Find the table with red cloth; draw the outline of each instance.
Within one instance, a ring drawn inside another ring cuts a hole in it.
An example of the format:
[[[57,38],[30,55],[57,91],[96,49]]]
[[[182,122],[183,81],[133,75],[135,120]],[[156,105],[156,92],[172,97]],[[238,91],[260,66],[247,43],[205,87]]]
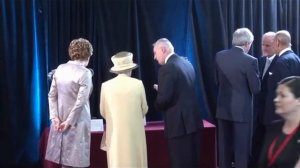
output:
[[[147,125],[145,126],[146,134],[147,151],[148,161],[148,168],[166,168],[170,167],[170,163],[168,157],[167,144],[166,140],[164,136],[164,127],[162,121],[157,121],[153,122],[147,122]],[[199,139],[201,144],[199,149],[201,154],[200,163],[200,167],[205,168],[216,168],[216,127],[212,124],[204,120],[204,127],[201,132]],[[91,153],[90,157],[91,161],[90,168],[107,168],[106,152],[100,149],[100,144],[103,132],[99,131],[97,132],[91,132]],[[44,159],[45,154],[46,150],[49,131],[49,128],[46,128],[43,133],[40,142],[40,154],[42,162],[44,168],[61,168],[58,164],[53,163]]]

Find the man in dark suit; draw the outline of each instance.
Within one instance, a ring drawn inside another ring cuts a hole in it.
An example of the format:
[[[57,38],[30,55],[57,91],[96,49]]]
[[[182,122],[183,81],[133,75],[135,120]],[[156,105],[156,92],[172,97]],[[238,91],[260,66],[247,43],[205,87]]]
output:
[[[274,100],[276,93],[275,93],[277,85],[279,81],[286,77],[293,76],[299,76],[300,74],[300,63],[299,56],[294,53],[291,49],[291,38],[289,32],[285,30],[281,30],[281,31],[276,32],[275,37],[273,44],[273,45],[275,52],[278,56],[277,60],[273,63],[268,72],[268,77],[264,80],[266,80],[266,86],[264,86],[266,89],[266,101],[264,110],[263,123],[264,125],[268,125],[274,122],[275,121],[280,120],[280,117],[275,113],[275,109]]]
[[[251,142],[252,118],[253,112],[252,101],[253,95],[259,92],[260,88],[260,84],[257,59],[247,53],[252,45],[253,39],[253,35],[249,29],[245,28],[241,28],[236,30],[233,34],[232,45],[234,46],[230,49],[221,51],[216,54],[216,66],[218,90],[217,109],[216,117],[218,121],[218,136],[219,158],[219,168],[231,168],[232,160],[234,163],[236,168],[247,168],[250,154]]]
[[[249,167],[249,168],[253,168],[257,167],[257,165],[259,158],[260,152],[263,145],[263,138],[265,134],[265,126],[263,122],[263,117],[265,112],[265,108],[267,91],[267,79],[268,81],[270,67],[272,67],[277,58],[273,45],[275,37],[275,32],[267,32],[262,36],[261,45],[262,56],[258,58],[258,62],[260,75],[261,85],[261,89],[259,93],[254,96],[254,109],[253,134],[253,138],[251,156]]]
[[[163,38],[156,41],[153,46],[154,58],[161,66],[158,73],[158,85],[154,85],[154,87],[157,91],[157,97],[155,103],[156,109],[164,112],[165,135],[167,139],[170,159],[173,168],[178,167],[178,168],[189,167],[198,167],[200,158],[199,154],[200,150],[199,143],[199,128],[203,127],[198,104],[195,91],[195,70],[190,62],[174,53],[174,48],[169,39]]]

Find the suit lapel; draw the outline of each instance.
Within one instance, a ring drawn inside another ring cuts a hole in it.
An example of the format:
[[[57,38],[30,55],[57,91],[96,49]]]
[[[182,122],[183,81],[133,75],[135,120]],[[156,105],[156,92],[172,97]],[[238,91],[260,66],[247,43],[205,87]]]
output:
[[[266,57],[263,56],[258,59],[259,65],[260,79],[262,79],[262,77],[265,65],[266,61]]]
[[[266,72],[266,73],[262,79],[262,80],[266,79],[269,75],[269,73],[272,67],[278,58],[277,54],[273,59],[271,63]]]
[[[275,63],[278,57],[277,54],[273,59],[267,71],[269,71],[272,66],[273,64],[274,66],[274,61]]]

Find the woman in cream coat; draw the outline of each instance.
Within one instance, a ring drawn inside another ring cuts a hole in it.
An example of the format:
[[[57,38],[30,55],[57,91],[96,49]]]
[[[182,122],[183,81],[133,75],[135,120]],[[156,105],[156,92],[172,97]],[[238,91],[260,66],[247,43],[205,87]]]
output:
[[[143,83],[139,80],[131,77],[131,70],[137,68],[137,64],[133,63],[132,60],[133,55],[129,52],[119,52],[111,58],[114,65],[111,69],[110,72],[118,74],[116,77],[103,83],[101,88],[100,109],[101,114],[106,121],[106,132],[102,138],[101,149],[106,150],[107,152],[107,160],[109,168],[143,168],[147,167],[147,151],[145,134],[144,123],[143,119],[148,110]]]
[[[89,41],[81,38],[80,39],[76,39],[71,42],[69,48],[69,53],[71,60],[64,64],[59,65],[54,73],[53,78],[48,96],[49,100],[49,109],[51,124],[45,159],[60,164],[64,167],[88,167],[90,164],[90,122],[91,118],[90,113],[89,99],[92,89],[92,75],[90,70],[86,68],[93,51],[92,46]]]

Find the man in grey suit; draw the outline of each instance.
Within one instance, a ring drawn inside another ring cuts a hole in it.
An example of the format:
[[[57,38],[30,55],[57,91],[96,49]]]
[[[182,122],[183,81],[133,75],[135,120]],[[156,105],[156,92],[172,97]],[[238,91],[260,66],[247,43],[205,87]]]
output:
[[[154,85],[154,87],[157,91],[157,97],[155,101],[155,106],[158,111],[163,111],[164,115],[165,135],[167,140],[170,159],[172,168],[184,168],[199,167],[200,151],[199,132],[203,125],[200,113],[199,104],[196,97],[195,86],[195,72],[191,63],[178,55],[174,52],[174,48],[170,41],[165,38],[161,38],[154,43],[153,48],[154,58],[161,66],[158,73],[158,85]]]
[[[247,28],[241,28],[236,30],[233,34],[232,45],[234,46],[230,49],[221,51],[216,54],[216,70],[217,74],[218,96],[216,117],[218,121],[219,168],[231,168],[232,161],[234,162],[236,168],[245,168],[248,166],[251,144],[251,136],[253,112],[252,102],[253,94],[260,92],[260,84],[257,59],[247,53],[251,46],[254,38],[252,32]]]

